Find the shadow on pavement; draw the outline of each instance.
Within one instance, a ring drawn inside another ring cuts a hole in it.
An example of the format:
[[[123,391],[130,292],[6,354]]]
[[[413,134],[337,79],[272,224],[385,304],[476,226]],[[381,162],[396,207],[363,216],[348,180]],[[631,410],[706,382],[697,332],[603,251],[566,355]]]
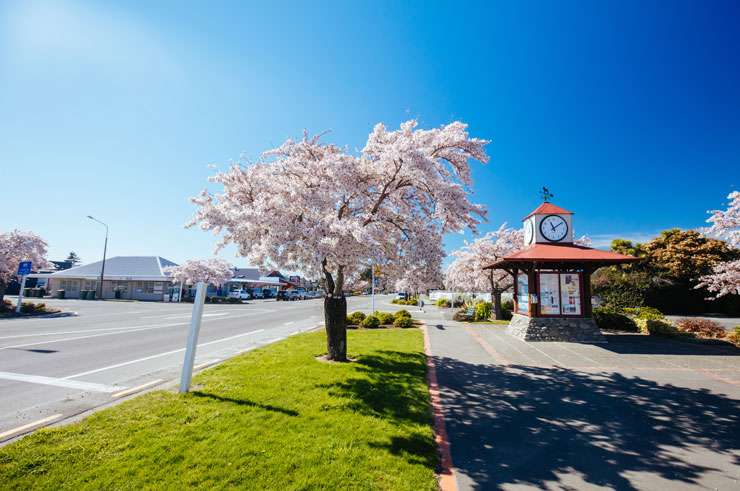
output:
[[[436,358],[436,362],[455,467],[474,480],[480,489],[497,489],[506,484],[525,484],[543,488],[546,482],[559,483],[560,475],[576,472],[588,483],[619,489],[635,489],[635,485],[625,477],[625,473],[645,473],[684,483],[696,483],[711,467],[686,458],[688,452],[679,453],[681,449],[709,453],[709,458],[702,459],[724,468],[728,486],[733,480],[731,466],[740,464],[737,452],[740,448],[740,405],[736,400],[701,389],[691,389],[661,384],[638,377],[626,377],[613,372],[588,373],[558,368],[546,368],[514,365],[506,367],[470,364],[449,358]]]
[[[637,334],[607,334],[608,343],[597,345],[601,348],[620,354],[650,354],[707,356],[740,356],[740,350],[731,344],[719,341],[713,344],[704,344],[697,342],[688,342],[675,341],[669,338],[654,337]]]

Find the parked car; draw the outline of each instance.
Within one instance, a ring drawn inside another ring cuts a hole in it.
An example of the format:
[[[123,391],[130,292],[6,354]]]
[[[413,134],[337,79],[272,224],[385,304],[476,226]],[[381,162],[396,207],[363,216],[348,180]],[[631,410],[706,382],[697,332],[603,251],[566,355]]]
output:
[[[266,298],[271,298],[275,297],[275,290],[267,288],[263,288],[265,289],[262,289],[263,298],[268,299]]]
[[[398,292],[395,297],[396,300],[406,300],[409,298],[409,294],[404,292]]]
[[[285,291],[278,291],[276,295],[276,301],[286,301],[290,300],[289,295],[290,297],[289,292]]]
[[[237,290],[229,292],[228,296],[232,298],[237,298],[243,300],[249,300],[253,297],[251,295],[248,291],[242,290]]]
[[[262,288],[254,288],[252,291],[252,297],[256,299],[261,299],[265,298],[263,292]]]

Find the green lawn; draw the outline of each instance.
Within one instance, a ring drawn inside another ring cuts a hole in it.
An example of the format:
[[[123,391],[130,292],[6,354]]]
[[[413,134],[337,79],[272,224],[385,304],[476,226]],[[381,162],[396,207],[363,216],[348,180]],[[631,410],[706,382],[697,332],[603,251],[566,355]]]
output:
[[[348,334],[349,355],[358,361],[346,364],[327,364],[313,358],[325,351],[323,332],[300,335],[231,360],[198,375],[194,380],[194,392],[184,397],[168,391],[155,391],[95,414],[79,423],[56,429],[42,430],[0,450],[0,487],[4,489],[66,489],[215,488],[232,487],[256,489],[436,489],[434,470],[437,463],[425,376],[422,333],[417,329],[352,330]]]

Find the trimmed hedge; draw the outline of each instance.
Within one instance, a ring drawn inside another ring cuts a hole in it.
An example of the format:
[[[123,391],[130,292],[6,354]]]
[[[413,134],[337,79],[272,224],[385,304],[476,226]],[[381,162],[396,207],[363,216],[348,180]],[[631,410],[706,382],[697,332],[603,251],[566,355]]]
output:
[[[399,328],[410,328],[414,326],[412,319],[409,317],[397,317],[393,323],[394,327]]]
[[[365,317],[363,321],[360,323],[361,327],[368,329],[374,329],[380,327],[380,322],[378,318],[373,315],[368,315],[370,316]]]
[[[674,336],[680,334],[677,328],[669,322],[655,319],[651,319],[637,318],[635,321],[641,332],[651,335],[668,336]]]
[[[603,308],[595,308],[593,311],[593,318],[599,328],[605,330],[610,330],[630,332],[639,332],[639,328],[633,319],[628,316],[612,310]]]
[[[395,313],[395,318],[403,317],[410,318],[412,317],[410,313],[406,310],[405,309],[401,309]]]
[[[366,318],[366,314],[362,313],[364,312],[357,311],[348,315],[346,321],[348,325],[360,325],[365,318]]]
[[[394,323],[395,317],[393,313],[379,311],[375,311],[373,315],[379,319],[381,325],[391,325]]]

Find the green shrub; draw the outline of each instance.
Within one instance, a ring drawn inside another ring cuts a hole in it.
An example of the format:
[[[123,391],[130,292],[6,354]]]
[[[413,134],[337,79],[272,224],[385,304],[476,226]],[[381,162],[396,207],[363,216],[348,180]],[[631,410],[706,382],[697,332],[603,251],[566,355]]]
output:
[[[460,308],[462,309],[457,310],[453,316],[453,320],[462,322],[466,321],[470,321],[472,319],[468,312],[469,311],[465,308]]]
[[[665,318],[664,314],[655,308],[646,306],[634,308],[626,308],[622,309],[625,314],[633,316],[639,319],[654,320],[661,320]]]
[[[52,313],[59,312],[59,309],[49,308],[43,303],[22,302],[21,309],[21,313],[27,314],[46,313]]]
[[[514,307],[514,305],[513,300],[506,300],[502,302],[501,307],[503,311],[513,311]]]
[[[444,308],[448,308],[452,305],[451,304],[450,300],[445,298],[439,298],[435,303],[436,306]]]
[[[380,322],[378,318],[373,315],[369,315],[364,318],[364,320],[362,320],[361,325],[363,328],[370,329],[378,328],[380,326]]]
[[[378,318],[381,325],[392,325],[394,321],[395,317],[393,313],[386,312],[376,311],[373,315]]]
[[[726,339],[730,342],[739,347],[740,347],[740,325],[735,327],[733,332],[727,334]]]
[[[600,329],[633,332],[639,332],[639,328],[633,319],[625,315],[610,309],[602,307],[598,307],[593,310],[593,318],[597,325]]]
[[[715,321],[707,319],[693,318],[685,318],[677,321],[676,326],[680,331],[694,334],[702,337],[711,338],[723,338],[728,334],[722,326],[722,325]]]
[[[360,325],[362,322],[366,317],[366,316],[363,312],[357,311],[356,312],[352,312],[347,318],[347,324],[352,325]]]
[[[403,317],[410,318],[412,317],[410,313],[406,310],[404,309],[402,309],[396,312],[394,317],[397,318]]]
[[[473,321],[484,321],[490,319],[492,310],[492,305],[490,302],[486,302],[482,301],[484,302],[479,302],[475,305],[474,309],[475,309],[473,317]]]
[[[678,329],[671,323],[663,320],[638,318],[635,321],[640,330],[640,332],[651,335],[668,336],[674,336],[679,334]]]
[[[399,317],[395,319],[393,323],[394,327],[399,328],[410,328],[414,326],[413,321],[410,317]]]

